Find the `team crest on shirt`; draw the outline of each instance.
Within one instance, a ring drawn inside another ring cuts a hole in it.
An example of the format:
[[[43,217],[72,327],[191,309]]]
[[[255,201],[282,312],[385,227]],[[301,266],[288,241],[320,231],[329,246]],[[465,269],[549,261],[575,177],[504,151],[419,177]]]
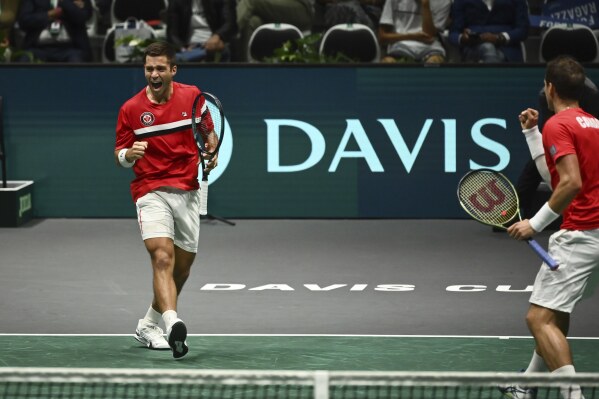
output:
[[[146,126],[150,126],[154,123],[155,119],[155,116],[150,112],[145,112],[140,116],[140,120],[142,124]]]

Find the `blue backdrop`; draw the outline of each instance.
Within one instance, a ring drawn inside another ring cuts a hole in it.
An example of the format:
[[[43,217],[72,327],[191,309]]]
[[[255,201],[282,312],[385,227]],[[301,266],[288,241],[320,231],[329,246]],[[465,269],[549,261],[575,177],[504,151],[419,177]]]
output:
[[[544,75],[543,66],[470,67],[324,66],[181,66],[176,79],[216,94],[223,102],[230,134],[221,153],[220,168],[211,183],[210,212],[226,217],[405,218],[466,218],[455,198],[456,185],[462,174],[471,169],[485,167],[501,170],[515,181],[529,154],[516,117],[524,107],[536,107]],[[128,191],[133,172],[115,166],[113,158],[116,119],[120,105],[145,86],[142,65],[99,66],[6,65],[0,67],[0,95],[4,97],[5,135],[9,180],[34,180],[34,209],[37,217],[133,217],[136,213]],[[589,76],[597,81],[597,69],[588,69]]]

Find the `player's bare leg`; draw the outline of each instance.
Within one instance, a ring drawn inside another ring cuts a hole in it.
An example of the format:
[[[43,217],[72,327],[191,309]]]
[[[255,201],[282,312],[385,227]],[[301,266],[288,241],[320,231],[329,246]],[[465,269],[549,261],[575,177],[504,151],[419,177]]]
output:
[[[173,241],[169,238],[152,238],[144,241],[151,258],[153,273],[154,300],[153,305],[162,312],[162,317],[165,323],[167,330],[167,341],[172,350],[175,359],[181,358],[187,354],[188,348],[186,343],[187,329],[182,320],[177,317],[177,302],[178,290],[175,281],[175,266],[176,250]],[[184,281],[187,277],[178,277]]]
[[[572,357],[569,345],[566,337],[568,333],[569,325],[569,313],[559,312],[533,304],[531,304],[526,319],[529,328],[535,339],[537,346],[536,350],[543,358],[549,370],[554,370],[563,366],[572,364]]]
[[[173,276],[176,287],[177,292],[177,296],[181,294],[182,289],[190,274],[191,268],[195,258],[195,254],[184,250],[176,246],[174,247],[175,254],[175,260]]]
[[[173,241],[169,238],[158,237],[160,238],[151,238],[144,241],[146,248],[150,254],[153,271],[153,284],[154,296],[153,307],[162,313],[168,310],[176,310],[177,300],[177,290],[173,276],[175,260],[175,251]]]
[[[571,375],[575,374],[575,370],[570,347],[567,338],[570,320],[570,314],[553,310],[536,305],[531,304],[526,318],[528,326],[536,341],[536,350],[539,355],[542,356],[548,368],[551,372],[556,374]],[[579,385],[561,386],[561,393],[564,398],[573,399],[584,398]]]
[[[136,329],[135,339],[151,349],[170,349],[170,346],[164,337],[164,332],[158,325],[163,316],[162,315],[165,310],[172,309],[176,309],[176,287],[172,280],[172,259],[174,252],[171,240],[164,238],[153,238],[145,241],[146,248],[150,254],[152,260],[154,293],[154,298],[151,306],[144,317],[138,321]]]

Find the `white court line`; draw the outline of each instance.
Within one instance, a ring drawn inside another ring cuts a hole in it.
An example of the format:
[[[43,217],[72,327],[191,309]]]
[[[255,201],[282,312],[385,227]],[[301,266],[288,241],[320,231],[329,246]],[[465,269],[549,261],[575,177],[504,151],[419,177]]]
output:
[[[491,336],[469,335],[390,335],[346,334],[188,334],[189,337],[320,337],[357,338],[459,338],[482,339],[533,339],[533,336]],[[130,337],[135,334],[71,334],[51,333],[47,334],[41,333],[0,333],[0,336],[30,336],[53,337]],[[567,337],[571,340],[599,340],[599,337]]]

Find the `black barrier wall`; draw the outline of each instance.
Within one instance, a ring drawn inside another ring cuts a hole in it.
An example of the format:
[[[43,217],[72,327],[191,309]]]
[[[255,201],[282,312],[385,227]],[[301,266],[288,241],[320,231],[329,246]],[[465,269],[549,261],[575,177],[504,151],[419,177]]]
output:
[[[180,65],[177,80],[195,85],[220,97],[227,117],[228,139],[223,144],[219,168],[211,174],[210,213],[239,218],[465,218],[455,196],[457,181],[467,170],[484,167],[502,171],[514,181],[529,156],[516,116],[526,107],[536,107],[537,95],[543,83],[543,66],[419,67],[354,66],[350,67],[208,66]],[[133,171],[116,167],[113,158],[116,119],[120,105],[145,86],[142,66],[63,66],[7,65],[0,67],[0,95],[4,98],[5,138],[9,180],[35,180],[34,207],[37,217],[135,217],[135,209],[128,190]],[[597,82],[599,74],[596,69],[586,68],[590,77]]]

